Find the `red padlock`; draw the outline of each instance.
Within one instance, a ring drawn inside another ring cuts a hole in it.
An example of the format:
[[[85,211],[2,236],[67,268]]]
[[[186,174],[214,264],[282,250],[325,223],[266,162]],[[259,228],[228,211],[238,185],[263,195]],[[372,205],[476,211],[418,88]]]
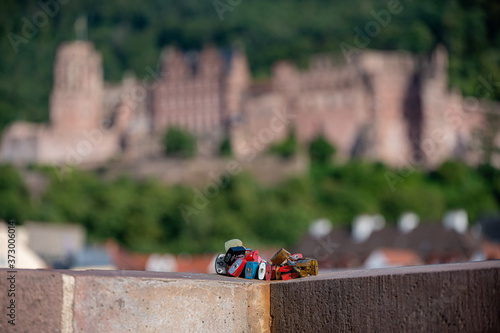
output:
[[[247,252],[245,256],[245,260],[250,261],[261,262],[258,259],[260,258],[258,249],[257,251],[256,249],[255,251]]]
[[[239,258],[231,265],[231,266],[228,271],[228,274],[237,277],[239,277],[243,271],[245,267],[247,262],[245,259]]]
[[[270,281],[272,277],[272,265],[270,263],[266,263],[266,268],[265,279],[266,281]]]
[[[271,280],[276,280],[276,267],[273,263],[271,266]]]
[[[280,267],[279,270],[281,273],[287,273],[292,271],[292,267],[288,265],[287,265]]]
[[[281,276],[282,280],[288,280],[296,278],[297,278],[301,275],[299,273],[291,272],[289,273],[283,273]]]
[[[294,259],[292,260],[296,260],[303,259],[303,255],[300,253],[296,253],[298,254],[293,254],[290,256]]]

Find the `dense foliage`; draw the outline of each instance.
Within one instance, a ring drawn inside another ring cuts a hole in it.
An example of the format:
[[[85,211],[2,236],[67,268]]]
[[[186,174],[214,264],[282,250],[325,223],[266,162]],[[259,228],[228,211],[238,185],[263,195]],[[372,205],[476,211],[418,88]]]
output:
[[[106,80],[119,81],[126,70],[133,70],[139,78],[146,77],[151,69],[156,69],[161,49],[170,43],[185,49],[198,49],[208,42],[224,47],[236,44],[245,47],[254,75],[259,76],[268,75],[271,64],[278,59],[291,59],[301,66],[306,66],[310,55],[317,53],[332,52],[341,55],[340,43],[345,42],[355,47],[356,29],[366,32],[371,21],[383,20],[378,33],[376,28],[365,43],[368,48],[389,50],[400,49],[418,53],[431,51],[437,44],[444,44],[450,53],[449,69],[451,85],[460,88],[468,95],[500,99],[500,91],[494,83],[500,81],[500,3],[496,1],[474,0],[436,0],[401,1],[397,13],[385,19],[380,11],[389,9],[389,2],[385,0],[326,1],[322,0],[267,0],[216,1],[220,6],[214,6],[214,1],[190,0],[115,1],[79,0],[5,0],[0,3],[0,74],[0,128],[15,120],[46,121],[48,114],[48,99],[51,87],[52,67],[57,46],[62,42],[76,38],[73,27],[76,21],[82,27],[82,16],[88,20],[88,37],[102,54]],[[476,90],[482,82],[487,82],[487,88]],[[85,28],[79,28],[80,35],[85,36]]]
[[[197,143],[196,139],[193,134],[189,132],[179,128],[172,127],[167,129],[163,139],[165,153],[167,156],[176,157],[189,158],[194,156],[197,150]]]
[[[297,241],[314,219],[327,217],[337,226],[348,225],[356,215],[364,213],[384,215],[389,223],[395,223],[400,214],[407,211],[417,212],[424,223],[439,222],[448,209],[465,208],[472,222],[483,214],[498,212],[500,205],[500,170],[485,165],[476,170],[458,162],[448,161],[434,172],[426,173],[415,169],[411,172],[391,169],[379,163],[368,163],[354,160],[346,164],[313,163],[310,174],[290,179],[276,186],[262,186],[245,173],[220,182],[219,188],[214,182],[193,187],[185,186],[165,186],[154,180],[138,181],[123,177],[105,181],[96,174],[74,170],[61,181],[52,168],[35,168],[50,179],[49,186],[40,198],[31,198],[16,169],[3,165],[0,171],[0,218],[13,218],[21,222],[27,219],[61,222],[75,222],[86,226],[91,240],[101,240],[112,237],[133,250],[142,251],[199,252],[216,251],[225,240],[244,236],[246,242],[258,245],[290,245]],[[393,185],[389,185],[390,177],[400,177]]]
[[[294,129],[291,129],[288,134],[288,135],[283,141],[273,145],[269,148],[270,153],[275,154],[285,159],[288,159],[292,157],[296,154],[298,148],[296,135]]]
[[[332,158],[336,152],[334,147],[322,136],[318,136],[318,137],[311,141],[309,145],[309,154],[313,163],[322,164],[327,164]]]
[[[220,156],[227,157],[232,156],[232,149],[231,142],[229,136],[226,136],[222,141],[219,148],[219,152]]]

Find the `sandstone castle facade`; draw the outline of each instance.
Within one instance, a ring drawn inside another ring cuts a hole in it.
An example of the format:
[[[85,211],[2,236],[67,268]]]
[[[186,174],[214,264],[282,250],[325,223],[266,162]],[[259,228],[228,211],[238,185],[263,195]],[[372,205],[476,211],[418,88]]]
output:
[[[189,130],[198,136],[200,155],[215,155],[221,141],[229,136],[236,158],[249,160],[271,144],[283,139],[293,127],[300,142],[306,144],[320,134],[336,146],[340,158],[365,157],[395,166],[419,163],[426,166],[433,166],[453,156],[474,162],[477,157],[467,149],[474,138],[473,131],[482,126],[482,112],[467,112],[467,104],[459,93],[448,90],[447,65],[448,57],[445,49],[439,48],[427,57],[400,52],[365,51],[348,64],[336,64],[331,56],[315,56],[307,70],[300,70],[284,60],[273,66],[271,78],[266,81],[253,82],[245,54],[236,49],[222,51],[213,47],[206,47],[198,53],[184,53],[172,48],[164,50],[161,59],[161,69],[157,72],[150,69],[150,76],[140,79],[129,76],[120,84],[110,85],[104,83],[101,57],[90,42],[76,41],[61,45],[57,53],[54,68],[54,85],[50,99],[50,123],[45,125],[17,122],[5,129],[0,148],[0,161],[19,164],[35,162],[62,166],[103,163],[113,158],[137,159],[161,154],[161,137],[168,127],[175,126]]]

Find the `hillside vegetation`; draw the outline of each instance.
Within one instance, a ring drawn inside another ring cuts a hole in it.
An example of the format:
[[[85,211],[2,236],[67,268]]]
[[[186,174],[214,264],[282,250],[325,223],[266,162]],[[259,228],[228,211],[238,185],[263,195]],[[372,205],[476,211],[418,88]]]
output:
[[[458,162],[446,162],[434,172],[426,173],[415,169],[411,172],[391,169],[381,164],[352,161],[343,165],[318,160],[312,164],[310,173],[275,186],[263,186],[244,173],[222,181],[220,187],[210,183],[196,187],[162,185],[154,180],[138,181],[124,177],[104,182],[97,174],[78,171],[71,172],[61,182],[52,168],[35,168],[51,179],[48,188],[40,198],[32,198],[15,169],[8,166],[0,166],[0,218],[13,219],[19,222],[30,220],[79,223],[86,227],[90,240],[99,241],[113,237],[126,247],[137,251],[208,252],[220,250],[220,244],[230,238],[243,238],[252,244],[281,246],[294,244],[305,233],[310,222],[320,218],[328,218],[337,226],[348,226],[357,214],[383,214],[389,223],[395,223],[402,212],[415,211],[425,223],[439,223],[447,210],[461,208],[466,209],[472,224],[479,216],[498,213],[500,198],[500,171],[491,167],[470,168]]]

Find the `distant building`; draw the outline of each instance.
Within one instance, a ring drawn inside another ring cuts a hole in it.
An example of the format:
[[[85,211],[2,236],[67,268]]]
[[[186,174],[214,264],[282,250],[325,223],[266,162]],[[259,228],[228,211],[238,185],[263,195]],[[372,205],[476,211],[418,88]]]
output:
[[[11,268],[10,264],[13,264],[15,268],[28,269],[39,269],[48,268],[46,263],[33,248],[31,242],[33,240],[33,236],[29,234],[25,226],[16,226],[13,232],[9,233],[7,224],[2,220],[0,220],[0,243],[4,245],[6,250],[0,253],[0,268]],[[8,240],[11,239],[9,235],[15,234],[15,253],[8,253],[7,248]]]
[[[26,221],[23,225],[25,228],[30,240],[29,244],[31,249],[47,262],[50,265],[55,268],[70,268],[74,263],[76,257],[84,248],[86,240],[86,232],[84,227],[78,224],[66,224],[42,222],[30,221]]]
[[[370,254],[364,262],[363,267],[366,268],[381,268],[397,266],[405,266],[422,265],[423,261],[414,251],[403,249],[380,248],[371,252]]]
[[[100,164],[114,157],[121,157],[133,160],[161,154],[161,135],[171,126],[183,127],[199,137],[199,152],[203,155],[214,155],[221,141],[229,135],[236,158],[248,159],[271,144],[285,137],[290,128],[294,128],[300,142],[307,143],[319,135],[323,135],[338,148],[339,157],[346,159],[356,156],[378,160],[394,166],[416,163],[433,166],[452,156],[475,162],[478,157],[466,149],[473,140],[473,130],[482,127],[483,116],[482,112],[465,112],[464,100],[460,93],[448,90],[448,56],[445,48],[439,47],[428,57],[411,55],[405,52],[363,51],[349,64],[335,65],[329,56],[314,56],[308,70],[300,70],[286,61],[275,63],[269,81],[252,82],[245,52],[235,49],[222,51],[209,46],[198,52],[183,53],[170,47],[162,53],[160,74],[153,72],[141,80],[129,76],[119,84],[104,84],[101,56],[88,41],[75,41],[61,45],[57,52],[54,68],[54,85],[50,100],[50,123],[45,125],[17,122],[5,129],[0,148],[0,161],[21,164],[33,162],[60,165]]]
[[[362,267],[374,268],[378,267],[461,262],[483,258],[491,260],[495,257],[491,254],[484,255],[486,250],[493,254],[496,248],[493,243],[488,248],[486,243],[479,239],[474,238],[470,232],[460,233],[437,224],[424,223],[417,226],[408,233],[393,226],[386,226],[382,229],[373,231],[366,239],[360,242],[353,238],[346,229],[334,229],[329,233],[319,238],[309,234],[304,235],[302,239],[292,250],[305,256],[317,259],[321,268],[328,269],[340,269]]]

